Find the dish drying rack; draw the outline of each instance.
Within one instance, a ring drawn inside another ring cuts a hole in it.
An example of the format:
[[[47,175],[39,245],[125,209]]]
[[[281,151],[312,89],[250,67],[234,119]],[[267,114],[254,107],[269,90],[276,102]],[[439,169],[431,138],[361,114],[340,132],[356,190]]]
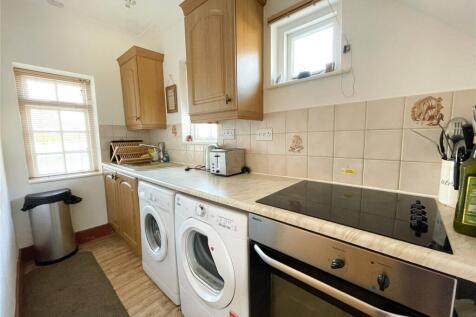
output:
[[[128,164],[151,163],[152,159],[148,149],[149,148],[139,145],[143,143],[142,140],[136,140],[132,141],[112,141],[110,145],[112,154],[111,157],[111,162],[115,162],[118,164]]]

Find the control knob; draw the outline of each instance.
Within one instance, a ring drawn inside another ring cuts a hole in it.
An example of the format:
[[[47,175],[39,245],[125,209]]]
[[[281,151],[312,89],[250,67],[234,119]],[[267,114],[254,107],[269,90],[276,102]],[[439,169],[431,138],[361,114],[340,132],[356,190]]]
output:
[[[390,279],[388,277],[385,273],[382,273],[377,276],[377,284],[379,285],[379,289],[382,291],[389,287],[390,283]]]
[[[345,260],[341,259],[333,259],[331,262],[331,268],[334,269],[340,269],[344,267],[345,265]]]
[[[202,205],[198,205],[196,209],[196,212],[197,216],[202,217],[204,217],[206,213],[205,207]]]

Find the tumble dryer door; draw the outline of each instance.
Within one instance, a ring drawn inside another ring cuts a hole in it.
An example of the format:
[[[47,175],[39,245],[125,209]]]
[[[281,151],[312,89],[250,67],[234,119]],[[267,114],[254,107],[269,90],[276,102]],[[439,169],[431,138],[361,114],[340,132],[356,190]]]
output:
[[[141,213],[142,217],[143,243],[148,254],[156,261],[163,261],[167,254],[167,236],[165,227],[164,223],[159,214],[155,209],[150,206],[146,206]]]
[[[199,297],[210,306],[219,309],[226,307],[233,299],[235,288],[235,276],[232,262],[225,245],[218,233],[209,224],[193,218],[190,218],[185,221],[180,228],[178,238],[179,238],[178,245],[180,254],[182,259],[181,264],[188,282]]]

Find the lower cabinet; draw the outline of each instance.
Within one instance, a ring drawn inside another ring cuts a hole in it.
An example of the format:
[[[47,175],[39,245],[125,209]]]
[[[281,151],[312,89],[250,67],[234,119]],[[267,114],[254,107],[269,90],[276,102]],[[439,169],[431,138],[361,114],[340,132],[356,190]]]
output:
[[[140,226],[140,215],[138,199],[137,179],[115,172],[104,172],[104,180],[106,195],[108,221],[116,232],[123,238],[136,254],[141,255]]]

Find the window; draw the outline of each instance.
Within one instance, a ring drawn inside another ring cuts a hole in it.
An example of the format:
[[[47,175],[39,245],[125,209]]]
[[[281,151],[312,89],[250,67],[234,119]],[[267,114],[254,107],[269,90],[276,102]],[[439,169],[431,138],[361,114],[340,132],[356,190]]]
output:
[[[190,142],[201,144],[210,144],[218,142],[218,128],[217,124],[213,123],[191,123],[188,115],[182,114],[182,122],[184,141],[186,142]],[[188,139],[188,135],[192,137],[191,141]]]
[[[14,68],[15,75],[27,157],[30,179],[98,171],[97,144],[97,138],[96,127],[91,95],[91,85],[89,80],[34,71],[24,69]]]
[[[192,133],[193,141],[197,143],[216,143],[217,141],[217,124],[199,123],[201,124],[191,124],[191,129]]]
[[[327,1],[322,1],[316,4],[309,0],[308,5],[296,12],[288,13],[270,22],[271,26],[271,76],[272,84],[278,84],[295,80],[334,72],[339,69],[341,62],[341,46],[340,35],[341,29],[337,19],[338,12],[333,10],[338,7],[334,0],[334,5]]]

